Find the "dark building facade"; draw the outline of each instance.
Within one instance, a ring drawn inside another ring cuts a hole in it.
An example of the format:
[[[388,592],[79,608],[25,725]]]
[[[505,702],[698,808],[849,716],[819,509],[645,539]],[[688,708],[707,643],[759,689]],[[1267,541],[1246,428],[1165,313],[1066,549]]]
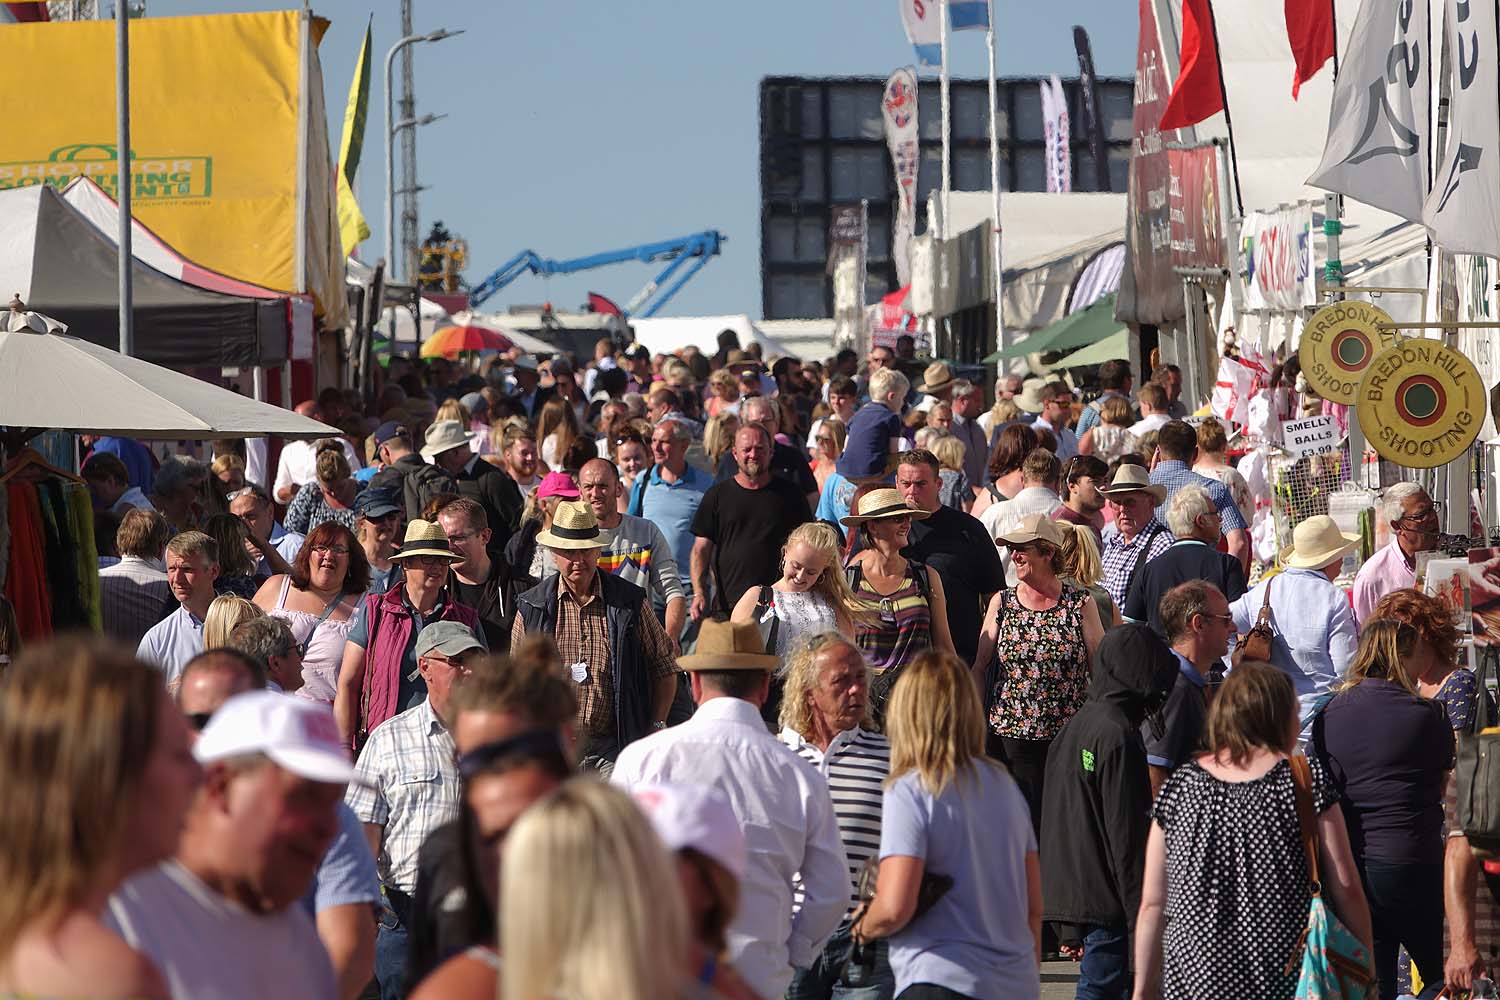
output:
[[[881,100],[885,79],[872,77],[813,78],[767,77],[760,86],[762,316],[768,319],[831,317],[833,302],[831,278],[826,274],[829,216],[833,206],[869,200],[869,249],[867,302],[896,288],[896,272],[891,253],[891,220],[896,188],[884,134]],[[1045,146],[1038,78],[1006,78],[997,82],[1001,191],[1046,191]],[[988,81],[951,79],[951,189],[967,191],[990,190]],[[1098,78],[1099,111],[1108,152],[1110,191],[1126,191],[1132,122],[1132,79]],[[919,80],[918,121],[922,151],[918,180],[917,233],[924,231],[927,197],[941,183],[941,96],[936,78]],[[1084,122],[1080,85],[1076,78],[1062,80],[1068,102],[1074,191],[1100,190]]]

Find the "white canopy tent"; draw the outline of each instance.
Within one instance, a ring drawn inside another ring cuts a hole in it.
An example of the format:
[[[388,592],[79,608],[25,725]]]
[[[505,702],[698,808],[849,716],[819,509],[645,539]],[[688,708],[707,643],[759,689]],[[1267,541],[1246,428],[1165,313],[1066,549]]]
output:
[[[631,318],[630,323],[635,332],[636,340],[654,353],[669,353],[689,345],[695,345],[706,355],[712,355],[718,351],[717,337],[725,329],[735,330],[742,348],[753,342],[760,344],[764,357],[768,362],[775,357],[796,353],[758,328],[745,314],[731,315],[659,318]]]

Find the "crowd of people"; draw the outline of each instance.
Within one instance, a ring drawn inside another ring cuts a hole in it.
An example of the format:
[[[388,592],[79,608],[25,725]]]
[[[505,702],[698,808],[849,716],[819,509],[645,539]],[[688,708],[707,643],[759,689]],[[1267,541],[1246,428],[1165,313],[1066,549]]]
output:
[[[371,402],[331,388],[297,408],[345,433],[270,450],[226,440],[201,459],[157,455],[127,438],[91,438],[81,472],[95,503],[103,633],[8,647],[0,698],[0,870],[14,888],[0,908],[0,993],[74,998],[490,998],[1038,998],[1044,958],[1078,961],[1078,998],[1293,998],[1310,904],[1319,893],[1362,948],[1352,974],[1367,996],[1469,989],[1496,962],[1494,899],[1454,817],[1454,742],[1487,697],[1459,659],[1458,634],[1441,604],[1414,589],[1416,554],[1437,541],[1436,505],[1413,483],[1385,491],[1391,544],[1361,568],[1351,599],[1334,584],[1356,542],[1325,515],[1302,521],[1274,570],[1251,564],[1252,500],[1215,419],[1190,421],[1170,364],[1137,388],[1126,362],[1106,362],[1088,404],[1066,383],[1001,375],[992,396],[942,362],[916,363],[909,341],[815,363],[763,359],[725,334],[716,355],[601,342],[589,363],[506,352],[478,369],[393,357]],[[1228,663],[1236,635],[1269,633],[1262,655]]]

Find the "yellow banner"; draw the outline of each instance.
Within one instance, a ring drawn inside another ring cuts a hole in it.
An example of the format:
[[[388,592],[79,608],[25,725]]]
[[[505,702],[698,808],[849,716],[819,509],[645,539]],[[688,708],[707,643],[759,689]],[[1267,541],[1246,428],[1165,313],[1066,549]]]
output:
[[[299,127],[304,113],[301,10],[207,16],[146,18],[131,20],[131,189],[133,214],[185,257],[231,276],[283,292],[312,291],[325,301],[336,292],[335,313],[342,313],[342,292],[329,281],[327,250],[314,245],[322,218],[332,217],[333,181],[320,94],[307,100],[306,184],[299,189]],[[118,187],[115,85],[115,27],[112,21],[11,24],[0,28],[0,109],[8,133],[0,157],[0,189],[44,183],[62,187],[76,176],[89,176],[113,195]],[[309,27],[308,64],[316,75],[316,45],[327,22],[314,19]],[[306,213],[304,229],[299,231],[298,210]]]
[[[344,117],[337,179],[338,189],[338,215],[343,253],[348,254],[359,243],[370,236],[370,230],[356,200],[352,187],[360,160],[367,118],[370,83],[370,51],[372,39],[371,27],[367,24],[367,30],[357,61]]]

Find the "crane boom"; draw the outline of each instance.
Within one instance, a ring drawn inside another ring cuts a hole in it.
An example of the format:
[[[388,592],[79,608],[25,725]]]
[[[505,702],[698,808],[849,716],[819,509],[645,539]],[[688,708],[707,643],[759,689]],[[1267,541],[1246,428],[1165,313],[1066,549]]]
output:
[[[545,259],[529,249],[520,252],[476,285],[470,293],[470,307],[477,307],[525,273],[544,276],[571,274],[607,265],[631,261],[650,263],[665,261],[667,265],[626,304],[625,311],[628,315],[654,316],[713,256],[718,255],[727,237],[714,229],[679,238],[640,245],[567,260]]]

